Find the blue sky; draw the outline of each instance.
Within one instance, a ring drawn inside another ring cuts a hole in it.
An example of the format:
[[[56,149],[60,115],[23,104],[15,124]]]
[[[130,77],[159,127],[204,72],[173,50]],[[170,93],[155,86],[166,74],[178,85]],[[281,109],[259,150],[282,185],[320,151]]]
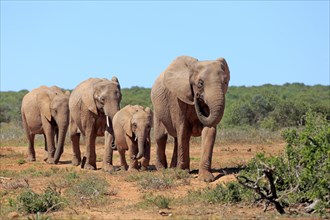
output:
[[[200,60],[208,60],[225,57],[231,71],[230,85],[241,86],[249,86],[267,84],[280,84],[297,82],[312,85],[318,84],[329,85],[329,1],[157,1],[153,2],[149,1],[1,1],[1,91],[31,89],[44,85],[55,85],[67,89],[72,89],[82,81],[90,77],[110,78],[116,74],[123,88],[138,86],[150,88],[156,78],[177,56],[184,55],[192,56]]]

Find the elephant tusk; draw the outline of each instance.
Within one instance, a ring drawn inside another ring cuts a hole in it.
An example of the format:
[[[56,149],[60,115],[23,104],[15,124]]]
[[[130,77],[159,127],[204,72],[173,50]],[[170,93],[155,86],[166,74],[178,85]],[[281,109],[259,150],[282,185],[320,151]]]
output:
[[[137,137],[136,135],[134,141],[137,141],[138,138]]]
[[[106,116],[107,127],[110,127],[109,118],[109,116]]]

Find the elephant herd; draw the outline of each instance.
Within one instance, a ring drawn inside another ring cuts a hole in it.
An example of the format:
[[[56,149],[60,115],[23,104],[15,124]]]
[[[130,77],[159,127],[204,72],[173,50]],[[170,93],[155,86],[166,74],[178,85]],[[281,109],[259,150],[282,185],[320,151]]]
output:
[[[68,128],[72,145],[73,155],[72,164],[87,169],[96,170],[96,156],[95,141],[97,136],[105,136],[105,151],[103,157],[103,171],[114,171],[112,156],[114,150],[119,151],[121,168],[125,170],[136,170],[140,168],[145,171],[149,165],[151,144],[150,133],[151,127],[154,127],[154,137],[156,145],[156,169],[168,168],[167,158],[165,153],[168,134],[174,138],[173,156],[169,167],[190,170],[189,143],[191,136],[202,136],[201,140],[202,150],[198,178],[207,182],[215,180],[211,170],[213,148],[216,136],[216,128],[223,115],[225,106],[225,96],[230,78],[229,68],[224,58],[211,61],[200,61],[190,56],[179,56],[157,78],[151,90],[151,99],[153,107],[153,111],[148,107],[136,105],[128,105],[120,109],[120,104],[122,96],[119,81],[115,76],[111,79],[91,78],[82,82],[73,90],[71,94],[65,93],[59,88],[55,86],[50,87],[42,86],[29,92],[23,97],[21,110],[23,125],[29,143],[28,152],[29,161],[35,161],[34,138],[36,134],[43,134],[45,139],[45,153],[44,160],[51,164],[57,164],[64,150],[64,141]],[[80,135],[85,136],[86,151],[82,158],[80,149]],[[127,163],[125,156],[127,150],[129,155],[129,163]],[[137,163],[141,158],[141,166]]]

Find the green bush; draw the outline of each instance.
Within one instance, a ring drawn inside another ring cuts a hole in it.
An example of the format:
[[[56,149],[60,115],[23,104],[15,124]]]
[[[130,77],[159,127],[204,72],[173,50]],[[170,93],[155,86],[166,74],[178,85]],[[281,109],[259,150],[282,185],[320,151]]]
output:
[[[329,202],[330,200],[329,196],[330,186],[330,124],[323,115],[310,112],[306,116],[306,126],[300,133],[295,129],[286,131],[283,135],[288,144],[286,149],[286,153],[289,163],[288,165],[292,167],[296,172],[297,182],[299,185],[299,191],[301,195],[301,199],[313,200],[317,198],[325,202]]]
[[[267,187],[267,183],[265,179],[261,178],[263,168],[268,167],[275,168],[273,173],[275,180],[275,184],[278,196],[281,200],[282,205],[293,205],[298,203],[311,202],[316,200],[320,200],[319,211],[325,208],[329,208],[330,198],[330,156],[330,124],[324,115],[313,112],[307,112],[305,120],[307,125],[301,129],[290,129],[283,132],[283,136],[287,143],[285,151],[281,156],[265,157],[265,154],[259,154],[248,163],[246,170],[243,171],[239,174],[247,177],[252,180],[259,179],[259,183],[260,187]]]
[[[38,194],[29,189],[21,193],[17,198],[19,209],[25,211],[23,212],[31,213],[44,212],[52,210],[55,211],[60,209],[63,208],[65,203],[64,200],[56,190],[50,187],[47,187],[43,194]]]

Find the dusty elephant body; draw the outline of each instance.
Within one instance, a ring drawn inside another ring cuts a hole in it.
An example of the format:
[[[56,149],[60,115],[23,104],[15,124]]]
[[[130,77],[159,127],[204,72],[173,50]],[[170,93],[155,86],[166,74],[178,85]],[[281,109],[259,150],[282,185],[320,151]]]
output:
[[[91,78],[80,83],[73,91],[70,97],[69,103],[70,113],[70,137],[72,142],[73,154],[72,165],[79,165],[82,163],[79,139],[80,141],[80,134],[85,135],[86,149],[86,161],[81,165],[86,169],[90,169],[94,170],[97,169],[96,164],[96,158],[95,141],[97,136],[105,136],[105,151],[103,161],[103,168],[105,171],[109,171],[113,169],[112,162],[112,156],[113,152],[112,148],[113,136],[112,120],[117,111],[120,109],[121,93],[120,86],[117,78],[113,76],[112,80],[95,78]]]
[[[150,130],[152,126],[152,122],[153,114],[150,108],[145,108],[145,110],[142,106],[134,105],[135,106],[129,105],[117,112],[113,119],[113,125],[115,137],[115,144],[117,148],[120,155],[121,162],[121,166],[125,169],[133,170],[138,168],[138,160],[142,158],[141,167],[145,170],[149,164],[150,158]],[[128,167],[125,157],[125,152],[129,150],[130,162]]]
[[[44,160],[48,163],[58,163],[61,156],[64,150],[64,143],[69,121],[69,96],[63,93],[60,88],[54,86],[50,87],[42,86],[31,91],[23,97],[21,110],[23,126],[27,136],[29,144],[28,151],[28,158],[31,162],[36,160],[34,145],[34,139],[36,134],[43,134],[45,139],[45,151],[48,153]]]
[[[225,106],[225,94],[227,90],[230,77],[229,69],[226,62],[223,58],[213,61],[199,61],[194,58],[186,56],[181,56],[174,60],[168,67],[156,80],[151,91],[151,98],[154,108],[154,129],[156,145],[156,168],[168,168],[165,152],[166,143],[168,134],[174,137],[174,151],[170,167],[178,167],[182,169],[190,169],[189,146],[190,136],[202,136],[202,150],[201,159],[199,167],[199,179],[206,181],[213,181],[214,177],[210,171],[214,144],[216,135],[216,127],[222,118]]]

